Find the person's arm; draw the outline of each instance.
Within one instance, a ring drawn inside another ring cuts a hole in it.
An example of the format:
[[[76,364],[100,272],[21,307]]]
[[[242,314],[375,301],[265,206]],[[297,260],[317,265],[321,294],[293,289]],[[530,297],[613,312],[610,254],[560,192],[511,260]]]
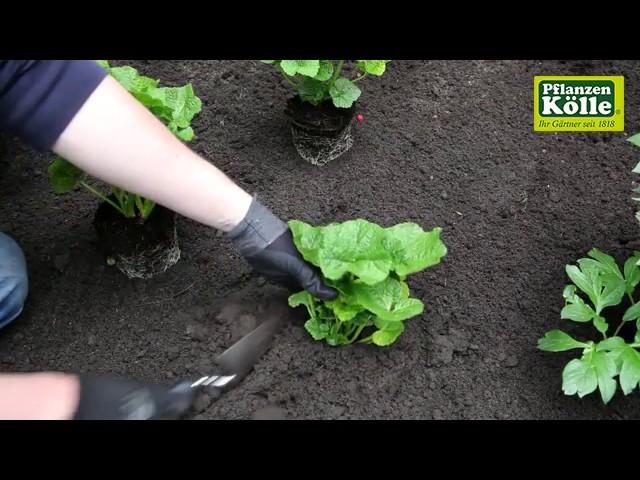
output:
[[[287,286],[307,289],[312,295],[322,299],[336,298],[336,292],[324,284],[314,268],[304,261],[293,243],[290,231],[285,223],[211,164],[199,156],[180,141],[152,114],[93,61],[0,61],[0,130],[7,129],[41,150],[51,149],[90,174],[109,183],[151,199],[185,216],[227,232],[241,254],[256,271]]]
[[[73,400],[79,398],[79,383],[75,376],[61,373],[29,373],[27,374],[0,374],[0,420],[64,420],[73,418],[77,402]]]
[[[216,168],[198,156],[176,138],[165,126],[100,67],[95,61],[0,61],[0,129],[14,133],[39,150],[53,150],[88,173],[109,183],[152,199],[184,215],[208,225],[228,231],[243,219],[249,208],[251,196],[235,184]]]
[[[49,372],[42,373],[18,373],[0,374],[0,420],[136,420],[169,419],[178,417],[188,410],[195,394],[187,381],[170,387],[145,384],[128,380]]]
[[[286,224],[217,169],[183,144],[134,98],[94,62],[0,61],[0,129],[13,133],[40,150],[51,149],[90,174],[107,182],[151,199],[164,206],[202,223],[226,231],[242,255],[255,270],[274,280],[292,287],[304,288],[318,298],[327,299],[335,298],[336,292],[324,284],[315,270],[303,260],[292,241],[291,233]],[[75,418],[154,418],[161,413],[174,417],[187,410],[193,395],[184,385],[172,388],[105,379],[95,379],[46,373],[39,377],[11,374],[0,375],[0,392],[13,392],[0,400],[0,417]],[[48,405],[28,403],[25,399],[38,394],[46,395]],[[127,408],[132,408],[128,398],[138,399],[133,413],[127,413]]]
[[[178,139],[154,116],[111,77],[105,77],[74,117],[53,146],[54,151],[86,172],[108,183],[151,199],[185,216],[228,232],[245,217],[253,198],[214,166],[200,157]]]
[[[106,77],[89,97],[54,144],[53,150],[88,173],[109,183],[151,199],[187,217],[227,232],[241,253],[254,269],[272,279],[292,287],[304,288],[318,298],[329,299],[336,297],[335,291],[323,284],[315,270],[304,261],[294,245],[287,225],[214,166],[199,156],[179,140],[141,104],[111,77]]]

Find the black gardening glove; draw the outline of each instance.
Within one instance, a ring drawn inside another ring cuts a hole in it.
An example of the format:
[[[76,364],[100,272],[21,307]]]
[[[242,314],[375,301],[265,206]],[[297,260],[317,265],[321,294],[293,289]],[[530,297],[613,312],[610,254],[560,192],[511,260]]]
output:
[[[329,300],[337,297],[337,292],[324,284],[315,269],[303,259],[293,242],[292,234],[287,225],[264,206],[254,199],[244,219],[228,234],[242,255],[252,267],[257,272],[290,289],[303,288],[315,297],[324,300]]]
[[[127,380],[121,380],[95,377],[81,375],[80,380],[80,399],[73,420],[149,420],[174,419],[179,417],[188,410],[193,401],[194,393],[189,383],[181,383],[172,387],[165,387],[157,385],[149,385]]]

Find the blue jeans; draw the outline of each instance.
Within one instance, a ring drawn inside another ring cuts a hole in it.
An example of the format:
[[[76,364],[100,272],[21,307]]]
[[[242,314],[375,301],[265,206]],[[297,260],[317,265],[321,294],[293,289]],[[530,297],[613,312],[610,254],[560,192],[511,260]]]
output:
[[[28,291],[28,280],[25,257],[21,249],[13,239],[6,235],[0,232],[0,328],[4,327],[21,314]]]

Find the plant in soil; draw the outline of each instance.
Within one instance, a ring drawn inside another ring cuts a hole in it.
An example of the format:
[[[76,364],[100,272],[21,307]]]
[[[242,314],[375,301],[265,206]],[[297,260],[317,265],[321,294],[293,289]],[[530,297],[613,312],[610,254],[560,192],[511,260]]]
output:
[[[263,60],[262,62],[273,65],[297,93],[288,100],[285,112],[290,119],[293,142],[300,156],[314,165],[321,166],[337,158],[347,152],[353,146],[352,126],[355,113],[355,105],[362,92],[357,84],[369,76],[383,76],[388,60],[359,60],[348,63],[344,60]]]
[[[307,309],[310,317],[305,324],[305,328],[316,341],[324,340],[331,346],[345,345],[356,342],[387,346],[395,342],[404,330],[404,321],[421,314],[424,308],[422,300],[411,298],[406,276],[438,264],[448,251],[440,238],[441,228],[425,231],[416,223],[403,223],[387,228],[361,219],[317,227],[295,220],[289,222],[295,244],[305,260],[319,268],[324,281],[338,291],[338,297],[330,301],[324,301],[313,298],[306,290],[289,296],[289,305],[293,307],[304,305]]]
[[[178,87],[160,87],[159,81],[139,74],[137,70],[129,66],[111,67],[106,60],[97,61],[114,78],[138,100],[161,120],[181,140],[188,141],[194,138],[191,122],[195,115],[201,111],[201,101],[195,94],[191,84]],[[154,210],[155,205],[153,201],[111,185],[111,192],[106,194],[87,183],[84,172],[58,155],[49,166],[48,171],[51,183],[56,193],[66,193],[80,185],[109,205],[125,218],[136,219],[141,222],[145,222]]]
[[[356,84],[370,75],[377,76],[382,76],[386,69],[386,65],[390,60],[356,60],[353,66],[351,78],[346,74],[346,60],[262,60],[263,63],[271,64],[279,70],[285,79],[295,90],[302,101],[317,105],[329,100],[338,108],[350,108],[357,101],[361,94],[361,90]]]
[[[564,288],[565,305],[561,312],[561,318],[584,324],[593,325],[600,339],[588,338],[579,340],[560,330],[549,331],[538,341],[538,348],[544,351],[557,352],[580,350],[580,357],[567,362],[562,374],[562,389],[566,395],[577,395],[581,398],[598,389],[603,402],[608,403],[614,395],[619,384],[624,394],[628,395],[636,389],[640,380],[640,304],[633,295],[640,280],[640,252],[636,252],[626,260],[621,271],[614,258],[596,249],[592,249],[586,258],[579,259],[576,265],[566,265],[566,272],[572,283]],[[609,312],[621,311],[617,319],[614,314],[603,315],[605,308]]]

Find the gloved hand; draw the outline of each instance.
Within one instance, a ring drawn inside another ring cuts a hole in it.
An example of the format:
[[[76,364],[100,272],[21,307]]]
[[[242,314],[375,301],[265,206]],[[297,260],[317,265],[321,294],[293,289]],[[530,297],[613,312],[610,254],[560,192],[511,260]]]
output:
[[[188,382],[181,383],[173,387],[165,387],[157,385],[149,385],[127,380],[121,380],[80,375],[80,398],[73,420],[147,420],[174,419],[179,417],[188,410],[194,400],[194,393]]]
[[[288,288],[303,288],[315,297],[324,300],[329,300],[337,297],[337,292],[323,283],[318,274],[302,257],[293,242],[292,234],[287,225],[264,206],[254,199],[245,217],[228,235],[232,240],[241,254],[257,272]]]

